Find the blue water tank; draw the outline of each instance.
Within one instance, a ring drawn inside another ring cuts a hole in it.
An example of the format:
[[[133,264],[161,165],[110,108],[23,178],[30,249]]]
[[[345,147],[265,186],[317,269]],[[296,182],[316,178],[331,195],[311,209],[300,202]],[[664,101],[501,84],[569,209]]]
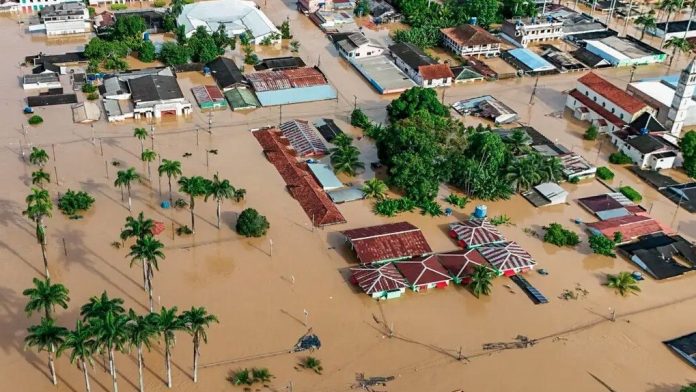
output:
[[[150,34],[149,32],[145,32],[143,37],[144,41],[150,41]]]
[[[479,205],[475,207],[474,214],[473,214],[475,218],[480,219],[482,219],[486,217],[487,215],[487,206],[485,205]]]
[[[469,23],[469,24],[473,25],[477,25],[477,17],[471,17]]]
[[[643,135],[647,135],[649,132],[650,131],[646,128],[641,128],[640,130],[640,134]]]
[[[165,200],[161,202],[161,207],[165,209],[171,208],[170,207],[170,202],[167,200]]]

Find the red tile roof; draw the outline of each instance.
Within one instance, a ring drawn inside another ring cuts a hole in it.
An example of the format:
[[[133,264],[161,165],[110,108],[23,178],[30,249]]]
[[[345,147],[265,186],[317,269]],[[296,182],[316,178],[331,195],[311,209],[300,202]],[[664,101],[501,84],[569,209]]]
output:
[[[387,291],[399,290],[408,287],[407,283],[391,262],[377,267],[371,266],[365,266],[352,269],[352,278],[363,291],[370,295]]]
[[[342,234],[346,236],[350,241],[361,263],[366,264],[415,256],[420,256],[433,252],[422,233],[418,228],[407,222],[394,223],[362,228],[343,231]]]
[[[492,243],[501,242],[505,240],[502,234],[491,223],[484,219],[471,219],[469,220],[450,224],[450,236],[451,236],[459,241],[460,246],[467,248],[479,246]]]
[[[463,26],[448,28],[444,28],[440,30],[442,34],[446,36],[461,46],[474,46],[501,43],[501,41],[486,30],[479,26],[471,25],[463,25]]]
[[[633,96],[592,72],[591,72],[577,80],[581,83],[613,103],[630,113],[636,113],[645,108],[648,104]]]
[[[423,65],[418,67],[418,71],[421,76],[424,80],[428,80],[454,78],[454,74],[452,72],[450,68],[447,64],[434,64],[430,65]]]
[[[297,162],[296,158],[289,153],[287,144],[281,137],[280,131],[276,127],[252,132],[263,148],[266,156],[276,168],[286,183],[288,191],[300,204],[315,226],[319,227],[332,224],[347,222],[338,209],[314,178],[309,171],[306,164]]]
[[[617,116],[613,114],[600,105],[577,90],[574,89],[569,92],[569,95],[573,97],[583,105],[596,113],[600,116],[609,121],[615,125],[620,128],[626,126],[626,123]]]
[[[437,255],[427,255],[429,256],[415,258],[408,260],[395,263],[396,267],[403,276],[412,287],[417,287],[446,282],[450,282],[451,278],[448,274],[447,270],[437,261]]]
[[[479,252],[474,249],[469,250],[460,250],[444,253],[437,254],[438,261],[456,280],[461,280],[471,276],[476,266],[484,266],[490,268],[490,266]]]
[[[628,215],[601,221],[586,224],[588,227],[597,231],[609,238],[613,238],[614,232],[621,232],[624,242],[638,237],[663,231],[663,227],[654,219],[650,217],[641,215]]]
[[[536,263],[529,254],[514,241],[496,244],[486,245],[478,249],[481,254],[493,267],[502,272],[511,271],[515,272],[533,267]]]

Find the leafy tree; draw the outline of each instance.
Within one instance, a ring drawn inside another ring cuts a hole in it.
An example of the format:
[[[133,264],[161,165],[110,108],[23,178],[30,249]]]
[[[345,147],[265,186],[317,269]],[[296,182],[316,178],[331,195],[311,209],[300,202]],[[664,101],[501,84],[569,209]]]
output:
[[[110,57],[104,61],[104,68],[107,69],[115,71],[113,72],[127,70],[128,68],[128,64],[122,58]]]
[[[172,178],[178,178],[182,174],[181,165],[181,161],[173,160],[163,159],[161,163],[158,168],[159,176],[166,175],[168,179],[169,192],[169,196],[170,204],[174,203],[173,202],[172,197],[172,186],[171,182]]]
[[[158,154],[154,151],[149,149],[145,149],[141,154],[141,159],[143,162],[147,162],[148,178],[149,179],[151,179],[151,162],[155,160]]]
[[[388,190],[387,186],[381,179],[373,178],[366,181],[363,185],[362,190],[366,198],[374,198],[378,200],[383,200],[385,197]]]
[[[93,84],[89,83],[84,83],[81,89],[82,92],[87,94],[96,92],[97,90],[97,89]]]
[[[515,161],[515,162],[509,165],[505,177],[510,183],[519,192],[528,190],[532,187],[537,185],[542,182],[542,177],[539,166],[540,162],[538,155],[529,155]]]
[[[125,170],[121,170],[117,172],[117,177],[113,185],[118,187],[122,190],[124,186],[127,190],[128,198],[128,210],[131,211],[132,207],[131,184],[134,181],[138,180],[141,176],[137,173],[136,173],[134,168],[129,168]]]
[[[153,292],[152,281],[155,270],[159,270],[158,265],[158,261],[165,258],[163,251],[164,246],[161,242],[150,235],[145,236],[137,239],[135,244],[131,246],[131,250],[127,257],[131,257],[131,267],[136,261],[140,261],[143,267],[144,287],[148,294],[150,312],[153,312]]]
[[[243,51],[245,56],[244,59],[244,63],[250,65],[255,65],[259,63],[259,59],[257,55],[254,53],[254,49],[249,45],[244,45],[243,47]]]
[[[63,285],[59,283],[55,284],[51,284],[50,277],[43,280],[37,278],[33,278],[33,282],[34,286],[23,291],[23,295],[29,298],[24,311],[30,316],[34,311],[43,312],[46,319],[52,319],[52,313],[57,305],[67,310],[69,299],[69,290]]]
[[[681,387],[680,392],[696,392],[696,383],[689,383],[691,384]]]
[[[617,152],[615,152],[609,155],[609,162],[615,164],[621,164],[621,165],[634,163],[633,162],[631,158],[631,157],[621,151]]]
[[[267,368],[252,368],[251,371],[252,377],[254,381],[255,382],[259,382],[263,383],[268,382],[272,379],[273,375],[269,372]]]
[[[140,392],[144,392],[144,386],[143,367],[144,363],[143,358],[143,348],[150,350],[152,343],[152,339],[157,335],[158,331],[153,315],[144,316],[136,314],[133,309],[129,309],[127,316],[126,331],[126,340],[128,345],[137,349],[139,384]]]
[[[134,40],[136,41],[142,39],[143,34],[147,29],[146,21],[140,15],[119,15],[112,27],[110,36],[111,40]]]
[[[193,337],[193,352],[194,356],[193,363],[193,380],[195,384],[198,379],[198,366],[200,355],[200,346],[201,342],[207,344],[207,330],[212,323],[219,323],[219,322],[216,316],[208,313],[206,309],[202,307],[193,307],[189,310],[182,312],[181,318],[184,323],[184,327],[187,333]]]
[[[140,61],[147,63],[153,62],[156,58],[156,49],[154,45],[149,39],[140,43],[138,50],[138,57]]]
[[[253,38],[253,36],[250,31],[247,30],[239,35],[240,45],[241,43],[242,47],[246,47],[250,45]]]
[[[462,3],[462,12],[467,15],[478,17],[478,23],[484,26],[488,26],[498,20],[499,8],[499,2],[490,0],[470,0]]]
[[[653,30],[657,24],[657,20],[655,15],[655,11],[651,9],[648,13],[643,13],[637,17],[634,23],[639,26],[642,26],[640,40],[642,41],[647,30]]]
[[[438,99],[436,92],[432,89],[420,87],[412,87],[401,95],[400,97],[392,101],[387,107],[388,118],[393,122],[405,118],[413,117],[415,113],[421,110],[427,111],[432,115],[445,117],[449,117],[449,109],[441,103]]]
[[[636,294],[641,291],[640,287],[639,287],[637,282],[630,272],[624,272],[620,272],[616,275],[608,274],[606,283],[607,287],[615,289],[620,295],[625,296],[630,293],[632,294]]]
[[[369,2],[369,0],[358,0],[356,3],[354,10],[354,14],[359,17],[369,15],[370,11]]]
[[[242,385],[252,385],[253,381],[252,377],[248,369],[244,368],[233,372],[228,378],[228,379],[232,384],[237,386]]]
[[[266,217],[260,214],[254,208],[247,208],[240,213],[236,225],[236,229],[237,233],[246,237],[260,237],[265,235],[270,226],[270,225]]]
[[[323,368],[320,360],[316,358],[311,356],[308,356],[304,358],[300,364],[303,368],[312,370],[316,372],[317,374],[321,374],[323,370]]]
[[[229,47],[234,50],[236,46],[236,35],[231,37],[227,34],[226,29],[224,24],[220,24],[215,32],[212,33],[212,38],[218,50],[218,53],[223,54],[226,48]]]
[[[368,117],[360,108],[355,108],[351,113],[351,125],[365,129],[372,123]]]
[[[22,214],[28,216],[35,224],[35,230],[37,241],[40,245],[45,269],[45,274],[46,278],[50,278],[46,250],[46,227],[44,223],[44,217],[51,217],[53,205],[47,190],[32,188],[30,195],[26,196],[27,209],[22,212]]]
[[[468,204],[470,200],[465,196],[459,196],[453,193],[450,193],[445,199],[447,202],[459,208],[465,208],[467,204]]]
[[[564,172],[564,167],[560,159],[556,157],[545,157],[541,159],[539,168],[542,178],[542,182],[550,182],[559,183],[563,178]]]
[[[121,240],[124,241],[128,240],[128,238],[134,237],[138,239],[143,238],[149,235],[152,235],[152,231],[154,227],[154,223],[152,219],[146,219],[143,212],[140,212],[136,219],[131,216],[126,217],[126,222],[123,230],[121,231],[120,236]]]
[[[216,201],[216,208],[217,228],[220,229],[221,209],[221,205],[224,200],[234,199],[235,193],[235,189],[227,179],[220,180],[217,173],[215,174],[212,181],[208,181],[204,201],[207,201],[210,196]]]
[[[531,138],[526,132],[521,129],[516,129],[510,134],[511,135],[503,140],[511,154],[515,156],[523,155],[528,153],[532,150],[530,146],[532,142]]]
[[[189,206],[191,217],[191,229],[195,234],[195,216],[194,212],[195,204],[195,198],[198,197],[205,196],[208,188],[208,184],[207,180],[200,176],[187,177],[183,176],[178,181],[179,186],[179,191],[188,195],[190,199]]]
[[[40,324],[32,326],[28,328],[28,334],[25,338],[25,347],[35,347],[38,352],[45,351],[48,353],[48,363],[53,385],[57,385],[57,379],[54,361],[54,355],[59,347],[63,345],[67,332],[66,328],[55,325],[54,319],[42,318]]]
[[[559,223],[552,223],[546,228],[546,232],[543,239],[544,242],[550,243],[560,247],[566,246],[573,247],[579,244],[580,242],[579,236],[574,232],[565,228]]]
[[[80,314],[83,318],[84,322],[94,318],[104,318],[106,314],[112,313],[113,314],[123,314],[124,310],[123,306],[124,300],[118,297],[112,298],[109,297],[106,291],[103,291],[99,297],[95,296],[90,297],[87,303],[80,307]]]
[[[485,267],[481,266],[476,266],[472,275],[471,280],[469,284],[471,290],[475,297],[479,298],[482,295],[490,296],[492,281],[496,276],[495,272]]]
[[[109,369],[112,378],[113,390],[118,392],[117,377],[117,369],[115,361],[115,351],[123,352],[127,343],[127,324],[128,320],[122,312],[117,313],[109,311],[102,315],[102,317],[94,317],[89,319],[89,326],[94,335],[98,348],[104,352],[108,353]]]
[[[630,186],[623,186],[619,188],[619,191],[630,200],[636,203],[638,203],[643,200],[642,199],[642,195]]]
[[[687,131],[684,135],[679,142],[679,146],[681,150],[683,157],[683,167],[687,174],[692,178],[696,178],[696,131]]]
[[[603,180],[609,180],[613,179],[615,175],[614,174],[611,170],[606,167],[598,167],[596,173],[597,177]]]
[[[519,0],[503,0],[501,5],[501,9],[502,15],[505,19],[516,17],[532,17],[537,16],[538,12],[536,7],[536,3]]]
[[[90,380],[87,365],[92,363],[92,358],[96,348],[96,342],[93,337],[92,332],[89,327],[84,325],[82,320],[77,320],[75,329],[66,333],[64,341],[58,349],[57,354],[59,357],[65,350],[70,350],[70,363],[78,362],[83,372],[87,392],[91,392]]]
[[[215,60],[220,55],[224,53],[224,49],[219,48],[216,41],[208,32],[204,26],[199,26],[189,39],[187,44],[190,50],[192,61],[197,62],[207,63]]]
[[[39,188],[43,189],[44,185],[44,183],[50,183],[50,178],[51,180],[50,174],[44,171],[42,167],[38,171],[34,171],[31,175],[32,179],[32,185],[37,185],[40,187]]]
[[[665,45],[666,48],[672,48],[672,54],[670,57],[669,66],[671,66],[678,50],[680,55],[682,54],[689,53],[693,48],[693,46],[687,39],[679,37],[673,37],[666,42]]]
[[[45,166],[49,159],[49,156],[45,150],[33,146],[29,156],[29,162],[34,165],[36,165],[42,168]]]
[[[591,141],[596,140],[599,134],[597,127],[594,124],[589,126],[583,136],[585,140],[589,140]]]
[[[360,152],[356,146],[349,145],[335,147],[330,150],[331,156],[331,161],[333,168],[336,173],[344,173],[350,176],[355,176],[358,169],[364,169],[364,163],[360,161]]]
[[[147,138],[148,137],[148,133],[146,129],[144,128],[136,128],[135,127],[133,136],[137,138],[140,142],[141,148],[141,156],[145,149],[144,146],[144,142]]]
[[[175,332],[180,331],[185,329],[184,321],[177,313],[177,306],[168,309],[162,306],[160,313],[153,313],[153,319],[158,331],[159,335],[164,338],[165,346],[165,359],[167,378],[167,385],[170,389],[172,386],[171,361],[171,348],[175,338]]]
[[[191,56],[191,51],[188,46],[177,43],[171,42],[166,42],[162,44],[159,56],[162,62],[168,65],[179,65],[188,63]]]
[[[58,208],[66,215],[73,217],[79,212],[83,212],[89,210],[95,201],[95,199],[87,193],[83,191],[76,192],[68,188],[67,192],[58,199]]]
[[[607,256],[614,258],[616,257],[614,250],[616,244],[622,242],[622,235],[619,231],[614,234],[613,240],[599,233],[591,235],[589,238],[589,244],[594,253]]]
[[[290,30],[289,19],[286,18],[282,23],[282,24],[278,27],[281,33],[281,38],[284,39],[289,39],[293,38],[293,37]]]

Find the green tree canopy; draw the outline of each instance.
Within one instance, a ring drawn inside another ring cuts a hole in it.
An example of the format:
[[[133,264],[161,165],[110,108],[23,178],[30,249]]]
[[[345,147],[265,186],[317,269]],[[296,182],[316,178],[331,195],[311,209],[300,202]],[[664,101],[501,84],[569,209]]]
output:
[[[270,225],[266,217],[258,213],[258,211],[252,208],[247,208],[240,213],[236,225],[236,231],[241,235],[248,237],[260,237],[265,235]]]
[[[683,167],[687,174],[692,178],[696,178],[696,131],[687,131],[684,135],[679,142],[679,146],[681,150],[683,157]]]
[[[166,42],[161,46],[159,57],[162,62],[168,65],[177,65],[186,64],[191,57],[191,51],[188,46],[173,42]]]
[[[432,115],[447,117],[449,116],[449,108],[439,102],[436,91],[432,89],[420,87],[413,87],[406,91],[398,98],[392,101],[387,107],[388,118],[393,122],[405,118],[413,117],[415,113],[421,110],[425,110]]]
[[[128,39],[137,41],[142,39],[143,34],[147,29],[147,25],[144,18],[138,15],[119,15],[112,27],[110,37],[113,40],[128,40]]]

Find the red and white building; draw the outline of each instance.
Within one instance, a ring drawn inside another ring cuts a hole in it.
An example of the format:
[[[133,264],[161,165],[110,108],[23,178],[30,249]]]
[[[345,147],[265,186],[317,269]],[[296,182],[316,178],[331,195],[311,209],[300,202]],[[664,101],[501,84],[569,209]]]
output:
[[[481,255],[502,275],[507,276],[511,276],[531,270],[536,264],[529,253],[523,249],[520,245],[512,241],[484,246],[478,249]]]
[[[457,240],[459,245],[463,248],[468,249],[476,248],[485,245],[498,243],[506,241],[503,236],[487,219],[471,219],[469,220],[450,224],[450,237]]]
[[[437,254],[439,263],[448,271],[454,282],[465,286],[471,282],[471,277],[477,267],[484,267],[493,270],[493,269],[483,257],[477,249],[470,249],[468,250],[460,250]]]
[[[447,287],[452,279],[445,268],[437,261],[438,256],[433,254],[427,256],[414,258],[410,260],[396,262],[395,266],[409,284],[412,290],[417,292],[435,288],[442,288]]]
[[[612,133],[625,127],[645,112],[655,113],[653,109],[644,102],[621,89],[592,72],[578,79],[576,88],[569,91],[566,106],[572,110],[575,117],[593,124],[602,132]]]

